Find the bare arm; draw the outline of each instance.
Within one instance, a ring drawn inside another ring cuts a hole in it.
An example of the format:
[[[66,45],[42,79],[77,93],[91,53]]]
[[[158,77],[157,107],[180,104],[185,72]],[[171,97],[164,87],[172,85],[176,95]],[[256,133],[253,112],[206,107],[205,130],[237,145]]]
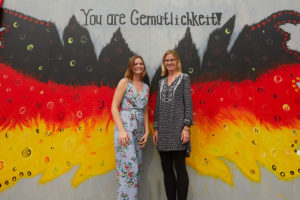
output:
[[[119,109],[119,107],[124,96],[127,86],[127,79],[124,78],[120,80],[114,94],[113,101],[112,99],[111,111],[114,121],[119,132],[119,140],[120,144],[126,146],[129,142],[129,136],[123,125],[120,114]]]
[[[148,108],[148,101],[144,108],[144,126],[145,132],[140,141],[140,146],[142,149],[145,145],[147,141],[149,134],[149,123]],[[149,88],[147,85],[147,89],[149,95]]]

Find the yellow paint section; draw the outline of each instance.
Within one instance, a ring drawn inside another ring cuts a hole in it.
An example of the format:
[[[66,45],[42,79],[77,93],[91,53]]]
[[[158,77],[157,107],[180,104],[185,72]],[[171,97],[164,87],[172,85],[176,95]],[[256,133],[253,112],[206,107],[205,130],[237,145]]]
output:
[[[233,184],[232,174],[226,162],[233,162],[241,171],[249,179],[256,182],[260,182],[260,167],[265,167],[274,173],[280,180],[292,180],[300,175],[300,157],[297,153],[299,147],[300,137],[300,131],[295,128],[300,126],[299,119],[294,125],[294,127],[286,128],[282,127],[276,128],[269,124],[263,124],[255,120],[255,116],[247,112],[231,113],[230,120],[228,116],[225,119],[223,113],[229,113],[229,111],[224,111],[219,114],[214,124],[205,122],[206,119],[196,120],[196,124],[192,127],[191,132],[192,152],[190,158],[187,159],[187,163],[197,171],[201,175],[206,175],[221,179],[231,185]]]
[[[71,184],[75,187],[89,178],[115,169],[115,159],[113,141],[114,123],[107,124],[108,119],[99,119],[99,122],[92,121],[59,129],[51,128],[43,121],[33,122],[30,126],[26,127],[2,130],[0,136],[0,191],[6,190],[22,178],[32,177],[41,174],[40,183],[46,183],[69,171],[73,166],[79,166]],[[186,162],[201,175],[206,175],[221,179],[227,183],[233,186],[233,179],[231,171],[226,162],[233,162],[247,178],[256,182],[260,182],[260,167],[266,167],[282,180],[292,180],[300,175],[300,156],[297,154],[300,140],[300,132],[296,127],[300,127],[299,120],[295,122],[293,127],[285,127],[276,128],[269,124],[262,124],[256,120],[254,115],[245,111],[235,113],[224,110],[215,119],[214,124],[207,118],[195,117],[195,124],[191,130],[192,152]]]
[[[0,192],[14,185],[18,180],[42,174],[39,183],[46,183],[60,176],[68,171],[73,167],[79,165],[79,167],[72,181],[72,185],[76,187],[85,180],[93,176],[105,173],[115,168],[115,160],[113,142],[113,122],[106,128],[106,123],[108,119],[94,124],[90,126],[91,122],[77,125],[70,128],[54,129],[49,128],[44,121],[39,121],[38,123],[34,123],[30,126],[21,128],[17,127],[13,129],[2,130],[0,136],[0,185],[1,183]]]

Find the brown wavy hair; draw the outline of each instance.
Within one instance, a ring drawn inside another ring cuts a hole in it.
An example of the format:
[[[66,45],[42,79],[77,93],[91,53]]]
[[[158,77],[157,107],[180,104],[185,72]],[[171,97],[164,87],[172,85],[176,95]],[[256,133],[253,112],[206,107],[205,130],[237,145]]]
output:
[[[144,66],[144,70],[141,75],[141,80],[144,80],[144,76],[145,78],[147,71],[146,73],[146,68],[143,58],[139,55],[135,55],[133,56],[129,59],[128,66],[128,67],[125,73],[124,77],[129,79],[132,80],[133,78],[133,72],[132,68],[133,70],[135,60],[139,58],[141,59]]]

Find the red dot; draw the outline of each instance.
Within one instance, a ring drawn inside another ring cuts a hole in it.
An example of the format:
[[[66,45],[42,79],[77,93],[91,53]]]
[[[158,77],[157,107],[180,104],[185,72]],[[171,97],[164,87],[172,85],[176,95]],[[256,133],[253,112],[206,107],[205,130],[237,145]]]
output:
[[[259,24],[257,24],[257,28],[260,28],[262,26]]]
[[[267,19],[267,21],[269,24],[271,20],[269,19]]]
[[[284,40],[287,41],[287,38],[285,36]]]
[[[42,21],[39,23],[42,25],[45,23]]]
[[[50,159],[47,155],[45,158],[45,162],[48,163],[49,163]]]
[[[262,21],[262,25],[265,26],[266,24],[265,20],[263,23]]]
[[[24,16],[21,14],[20,13],[19,18],[22,18]]]
[[[277,15],[275,14],[271,16],[275,19],[276,17],[277,19]]]
[[[291,20],[288,20],[288,23],[291,23]]]
[[[279,12],[278,15],[281,16],[282,14],[282,12]]]
[[[298,56],[298,53],[296,52],[293,54],[296,56]]]
[[[14,13],[12,12],[11,10],[9,13],[10,15]]]
[[[24,16],[24,20],[27,20],[29,18],[26,16]]]
[[[19,13],[15,13],[14,16],[17,16],[18,14]]]
[[[31,18],[28,20],[31,22],[34,20]]]
[[[5,13],[9,11],[7,10],[6,8],[4,11]]]
[[[38,22],[38,20],[35,20],[36,25]]]
[[[280,22],[276,23],[279,25],[282,23]]]
[[[282,21],[283,24],[287,23],[285,22],[287,21]]]
[[[275,24],[274,27],[277,28],[279,26]]]
[[[252,30],[254,31],[255,30],[255,26],[252,26],[251,29]]]
[[[292,12],[289,12],[290,15],[292,15]]]
[[[293,20],[293,23],[296,24],[296,20]]]
[[[49,21],[46,25],[48,28],[50,25]]]
[[[287,11],[285,11],[284,14],[287,14]]]

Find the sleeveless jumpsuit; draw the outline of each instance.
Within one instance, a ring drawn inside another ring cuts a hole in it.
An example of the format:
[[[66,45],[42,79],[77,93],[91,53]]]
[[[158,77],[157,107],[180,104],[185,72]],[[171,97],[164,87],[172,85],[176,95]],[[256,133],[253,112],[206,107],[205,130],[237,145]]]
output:
[[[147,88],[144,82],[143,87],[141,94],[138,94],[138,92],[132,83],[128,81],[126,91],[122,100],[120,114],[122,122],[124,127],[128,133],[130,138],[130,144],[126,147],[119,144],[119,135],[117,127],[115,125],[114,136],[114,141],[116,164],[117,186],[117,200],[137,200],[138,185],[139,179],[139,175],[142,162],[142,151],[138,143],[144,134],[144,107],[148,100],[148,93]]]

